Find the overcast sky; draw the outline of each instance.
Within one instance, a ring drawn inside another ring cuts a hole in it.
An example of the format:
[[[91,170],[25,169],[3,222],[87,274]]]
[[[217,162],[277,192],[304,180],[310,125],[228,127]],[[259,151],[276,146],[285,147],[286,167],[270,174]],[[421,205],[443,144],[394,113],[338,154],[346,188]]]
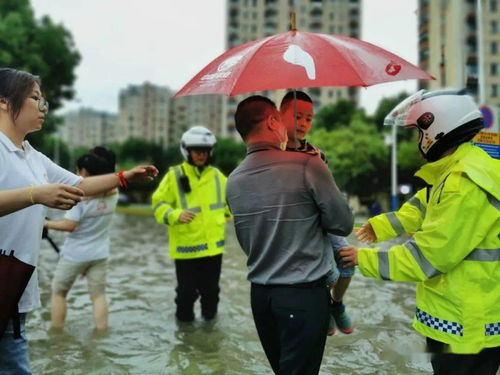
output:
[[[83,106],[117,113],[119,90],[130,84],[140,84],[146,81],[169,87],[174,90],[179,89],[203,67],[225,50],[225,0],[138,0],[134,1],[118,0],[31,0],[36,16],[48,15],[57,23],[61,23],[71,31],[76,45],[82,56],[81,62],[77,69],[76,100],[65,105],[65,110]],[[363,0],[362,39],[387,49],[417,65],[417,0]],[[394,95],[403,90],[412,91],[416,89],[416,81],[404,81],[372,86],[362,90],[361,104],[369,113],[373,112],[382,97]]]

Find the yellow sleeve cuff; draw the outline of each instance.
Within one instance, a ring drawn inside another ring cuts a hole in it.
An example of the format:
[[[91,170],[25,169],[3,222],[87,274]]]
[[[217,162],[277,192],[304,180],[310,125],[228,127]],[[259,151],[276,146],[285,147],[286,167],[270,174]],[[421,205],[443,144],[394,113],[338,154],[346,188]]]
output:
[[[361,272],[365,277],[369,277],[378,279],[382,279],[381,278],[379,270],[378,253],[379,248],[358,248],[358,266]]]

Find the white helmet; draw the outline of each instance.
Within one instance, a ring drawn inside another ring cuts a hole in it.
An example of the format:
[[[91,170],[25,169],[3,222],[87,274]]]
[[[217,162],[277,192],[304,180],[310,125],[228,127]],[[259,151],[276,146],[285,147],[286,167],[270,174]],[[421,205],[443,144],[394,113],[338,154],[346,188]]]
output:
[[[213,153],[213,148],[216,143],[216,138],[211,131],[206,128],[202,126],[194,126],[183,133],[181,139],[180,150],[182,155],[185,160],[189,160],[189,153],[188,149],[192,147],[206,148],[210,148],[209,156],[212,157]]]
[[[437,161],[443,153],[452,147],[471,140],[483,127],[483,119],[480,111],[471,96],[465,94],[465,90],[444,90],[431,92],[421,90],[400,103],[385,117],[384,125],[392,125],[410,127],[415,127],[420,131],[419,144],[420,151],[428,161]]]

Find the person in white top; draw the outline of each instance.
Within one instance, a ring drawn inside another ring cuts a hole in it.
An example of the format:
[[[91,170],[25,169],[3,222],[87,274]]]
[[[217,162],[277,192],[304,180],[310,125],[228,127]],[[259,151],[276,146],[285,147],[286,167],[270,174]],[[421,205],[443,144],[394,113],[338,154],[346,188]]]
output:
[[[40,306],[40,300],[36,268],[46,207],[69,210],[85,196],[95,196],[131,181],[150,180],[159,173],[152,165],[139,166],[127,171],[83,178],[65,170],[37,151],[25,139],[26,135],[41,129],[48,110],[48,104],[42,95],[39,78],[29,73],[7,68],[0,68],[0,374],[31,374],[28,356],[28,347],[24,329],[25,314]]]
[[[56,221],[45,220],[45,228],[62,231],[70,232],[65,241],[61,251],[61,256],[55,270],[52,286],[51,311],[51,320],[53,329],[63,329],[67,310],[66,296],[77,277],[81,275],[87,278],[89,292],[93,306],[95,324],[98,331],[103,331],[107,329],[108,321],[108,307],[105,295],[107,261],[110,242],[109,229],[118,199],[117,188],[96,196],[84,199],[65,214],[64,220]],[[115,169],[115,156],[113,152],[102,147],[96,147],[77,160],[77,175],[84,177],[113,173]]]

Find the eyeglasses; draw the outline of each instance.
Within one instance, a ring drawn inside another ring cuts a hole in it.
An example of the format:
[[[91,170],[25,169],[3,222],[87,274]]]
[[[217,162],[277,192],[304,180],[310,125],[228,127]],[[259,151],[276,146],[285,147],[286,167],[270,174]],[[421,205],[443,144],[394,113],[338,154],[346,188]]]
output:
[[[44,97],[32,96],[31,95],[31,99],[37,101],[38,106],[38,110],[44,112],[48,112],[49,108],[49,103]]]

